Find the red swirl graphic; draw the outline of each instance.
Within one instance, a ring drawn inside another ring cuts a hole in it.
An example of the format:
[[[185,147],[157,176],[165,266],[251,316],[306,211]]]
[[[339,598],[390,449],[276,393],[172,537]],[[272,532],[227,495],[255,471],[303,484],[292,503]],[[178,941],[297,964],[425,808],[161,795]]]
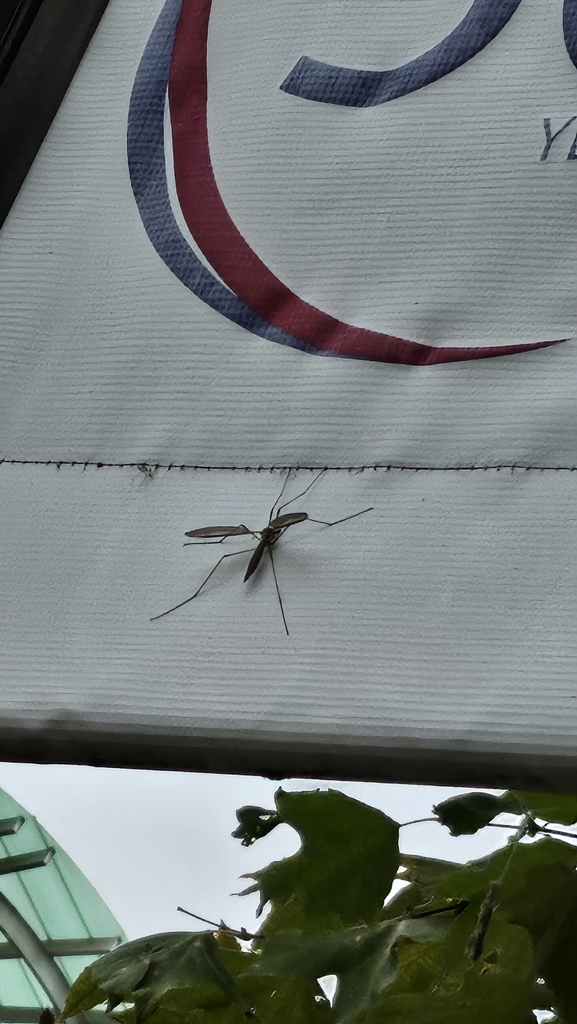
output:
[[[304,301],[283,284],[259,258],[232,221],[218,189],[210,155],[207,115],[208,86],[207,81],[207,39],[212,0],[184,0],[177,28],[169,81],[169,90],[176,186],[181,209],[189,229],[212,268],[238,297],[271,324],[291,334],[316,350],[352,358],[413,365],[428,365],[517,354],[553,345],[564,339],[513,345],[461,348],[439,348],[344,323]]]

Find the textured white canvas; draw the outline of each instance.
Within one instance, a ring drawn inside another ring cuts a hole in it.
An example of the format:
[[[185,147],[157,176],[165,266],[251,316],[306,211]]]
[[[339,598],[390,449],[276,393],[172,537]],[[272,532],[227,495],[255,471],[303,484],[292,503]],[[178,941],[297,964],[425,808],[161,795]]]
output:
[[[208,242],[192,227],[183,184],[192,191],[201,223],[207,175],[181,147],[199,119],[178,107],[177,83],[161,117],[150,98],[174,0],[112,0],[0,236],[2,503],[4,518],[0,732],[10,756],[320,774],[574,786],[576,596],[575,560],[577,231],[575,207],[577,78],[562,2],[521,0],[505,25],[473,58],[422,88],[369,107],[306,99],[280,87],[303,54],[332,65],[375,71],[398,68],[439,44],[472,12],[470,0],[257,3],[197,0],[208,12],[208,145],[217,195],[246,246],[300,303],[303,346],[279,337],[290,310],[272,302],[271,329],[246,330],[186,286],[165,239],[172,218],[187,250],[232,300],[247,302],[229,278],[228,237],[206,213]],[[300,523],[279,542],[277,560],[290,636],[285,635],[268,562],[244,587],[244,557],[228,559],[198,599],[156,623],[148,619],[190,595],[225,548],[181,549],[184,531],[221,522],[262,529],[289,466],[296,471],[286,493],[295,495],[312,481],[311,469],[331,468],[293,508],[330,521],[372,505],[375,511],[331,529]],[[344,324],[438,349],[464,351],[461,361],[424,365],[356,357],[336,342],[327,356],[311,353],[311,308]],[[554,346],[470,361],[471,349],[548,342]],[[138,183],[161,152],[169,199],[163,209],[158,175]],[[248,265],[234,267],[257,294],[264,286]],[[142,142],[152,111],[162,131],[155,144]]]

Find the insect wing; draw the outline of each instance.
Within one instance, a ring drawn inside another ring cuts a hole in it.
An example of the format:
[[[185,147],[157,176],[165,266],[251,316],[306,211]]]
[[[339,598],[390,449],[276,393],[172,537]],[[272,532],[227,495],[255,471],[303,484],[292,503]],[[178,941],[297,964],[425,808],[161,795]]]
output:
[[[185,536],[195,538],[214,538],[244,535],[250,533],[247,527],[241,525],[239,526],[218,526],[201,528],[185,532]]]
[[[277,516],[269,525],[270,529],[277,531],[278,530],[283,530],[293,525],[306,521],[308,518],[308,514],[304,512],[296,512]]]

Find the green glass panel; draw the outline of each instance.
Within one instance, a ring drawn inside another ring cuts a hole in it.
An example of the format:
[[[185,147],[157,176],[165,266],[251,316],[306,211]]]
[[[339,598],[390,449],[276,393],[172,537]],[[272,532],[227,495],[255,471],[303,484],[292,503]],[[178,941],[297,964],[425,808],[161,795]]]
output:
[[[0,790],[0,820],[24,815],[26,821],[15,834],[0,837],[0,859],[53,847],[56,852],[51,862],[43,866],[0,876],[0,891],[15,907],[41,940],[115,937],[123,941],[125,937],[117,921],[94,888],[70,858],[34,818],[27,813],[12,797]],[[49,1001],[27,964],[19,959],[0,959],[0,1024],[2,1020],[1,1006],[48,1006]],[[56,962],[71,983],[94,960],[94,956],[56,956]]]

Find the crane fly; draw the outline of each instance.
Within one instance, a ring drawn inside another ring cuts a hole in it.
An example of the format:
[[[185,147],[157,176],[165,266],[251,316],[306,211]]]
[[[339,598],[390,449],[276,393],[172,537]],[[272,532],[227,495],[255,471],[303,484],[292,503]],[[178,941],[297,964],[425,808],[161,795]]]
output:
[[[305,495],[325,471],[321,471],[302,492],[280,505],[291,473],[289,469],[280,493],[272,506],[267,525],[260,531],[251,530],[244,523],[237,526],[209,526],[185,532],[185,536],[193,539],[182,546],[194,546],[198,544],[219,544],[231,537],[250,536],[257,541],[256,547],[244,549],[224,554],[217,562],[193,595],[150,620],[155,621],[173,612],[194,600],[199,595],[218,568],[225,559],[250,552],[251,556],[244,577],[244,582],[250,579],[256,571],[265,553],[269,554],[280,609],[286,634],[289,634],[273,556],[273,548],[281,537],[290,527],[306,521],[316,523],[330,527],[355,518],[373,509],[369,508],[332,522],[323,521],[311,518],[306,512],[282,512],[291,504]]]

